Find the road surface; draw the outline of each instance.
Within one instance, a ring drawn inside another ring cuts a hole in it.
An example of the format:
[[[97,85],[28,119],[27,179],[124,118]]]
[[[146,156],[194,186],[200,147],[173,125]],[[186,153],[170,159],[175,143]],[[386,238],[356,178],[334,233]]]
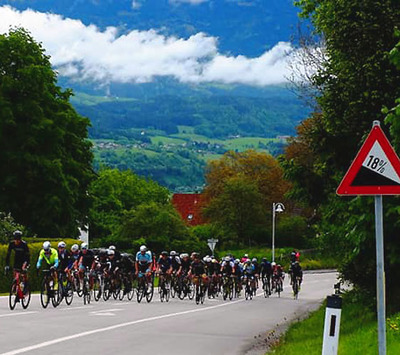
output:
[[[297,318],[302,314],[317,307],[326,296],[332,293],[337,273],[306,273],[298,301],[293,299],[288,281],[285,279],[285,288],[279,299],[276,294],[267,299],[261,294],[249,301],[242,299],[228,301],[206,299],[204,305],[196,305],[194,301],[171,299],[169,303],[161,303],[156,290],[152,302],[148,304],[144,299],[140,305],[135,301],[116,301],[112,299],[84,306],[81,298],[75,297],[71,306],[63,304],[54,309],[50,303],[47,309],[42,309],[38,295],[33,295],[29,309],[23,310],[18,303],[14,311],[8,310],[8,297],[0,297],[0,355],[23,354],[38,355],[71,354],[75,355],[86,354],[154,354],[158,353],[178,355],[183,354],[246,354],[260,334],[264,334],[278,325]],[[259,349],[260,354],[264,353],[263,349]]]

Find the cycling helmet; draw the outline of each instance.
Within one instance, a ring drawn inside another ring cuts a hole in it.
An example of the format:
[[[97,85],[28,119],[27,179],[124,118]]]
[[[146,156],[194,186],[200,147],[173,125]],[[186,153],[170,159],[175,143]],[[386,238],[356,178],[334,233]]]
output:
[[[112,256],[110,255],[115,255],[115,251],[112,249],[108,249],[107,251],[107,255]]]
[[[228,256],[226,256],[224,260],[227,262],[231,261],[231,258]]]
[[[267,260],[268,259],[264,257],[263,259],[262,257],[262,262],[266,262]]]
[[[219,262],[215,259],[212,259],[212,263],[217,263]]]
[[[251,261],[249,260],[247,260],[246,263],[247,265],[251,265]]]
[[[22,232],[19,230],[15,230],[13,233],[13,235],[14,239],[19,240],[22,238]]]
[[[168,256],[168,252],[166,251],[162,251],[161,255],[164,256]]]
[[[234,264],[239,264],[240,260],[239,259],[235,259],[234,262]]]
[[[190,256],[186,253],[184,253],[179,256],[182,258],[186,258]]]
[[[199,258],[199,254],[197,252],[193,252],[192,255],[193,258]]]
[[[276,264],[277,263],[273,262],[271,264],[272,267],[276,266]]]
[[[141,245],[143,246],[140,246],[140,251],[142,251],[146,252],[147,251],[147,247],[145,245]]]
[[[99,252],[98,256],[99,255],[101,257],[103,257],[107,255],[108,254],[108,250],[104,249],[100,249]]]
[[[58,243],[58,247],[61,248],[65,248],[66,247],[66,243],[62,241]]]
[[[81,246],[82,251],[83,250],[88,249],[88,247],[87,243],[82,243]]]
[[[49,241],[45,241],[43,244],[43,248],[45,251],[49,251],[51,246],[51,243]]]
[[[209,263],[213,262],[212,261],[212,259],[213,258],[210,257],[206,258],[206,262]]]
[[[74,252],[78,251],[79,249],[79,248],[78,244],[73,244],[71,247],[71,251]]]
[[[248,254],[244,254],[244,257],[248,258]]]
[[[252,262],[257,262],[257,258],[254,258],[253,257]]]
[[[177,252],[175,251],[171,251],[170,254],[170,256],[176,256],[177,254]]]
[[[111,247],[110,245],[108,249],[110,250],[114,250],[115,252],[116,248],[114,245],[111,245]]]

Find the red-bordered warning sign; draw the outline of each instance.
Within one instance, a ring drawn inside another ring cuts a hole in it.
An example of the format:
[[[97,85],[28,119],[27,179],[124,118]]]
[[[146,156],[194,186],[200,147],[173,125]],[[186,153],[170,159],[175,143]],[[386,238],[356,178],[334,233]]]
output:
[[[378,121],[374,121],[373,127],[370,133],[340,184],[337,190],[337,195],[396,195],[400,194],[400,160],[381,128]]]

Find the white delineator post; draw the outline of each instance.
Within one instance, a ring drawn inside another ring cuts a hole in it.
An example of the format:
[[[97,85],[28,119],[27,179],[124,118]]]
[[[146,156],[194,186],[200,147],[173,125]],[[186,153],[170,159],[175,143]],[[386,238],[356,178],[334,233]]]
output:
[[[322,355],[337,355],[338,351],[339,339],[340,324],[342,304],[342,298],[337,295],[327,296],[327,304],[325,317],[324,330],[323,340]]]

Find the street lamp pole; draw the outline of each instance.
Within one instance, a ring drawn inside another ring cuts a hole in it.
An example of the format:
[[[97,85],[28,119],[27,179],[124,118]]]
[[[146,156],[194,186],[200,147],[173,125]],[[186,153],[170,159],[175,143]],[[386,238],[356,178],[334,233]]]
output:
[[[275,224],[276,212],[281,213],[279,212],[283,212],[285,208],[283,204],[281,203],[277,203],[273,202],[272,207],[272,262],[276,261],[275,260]]]

